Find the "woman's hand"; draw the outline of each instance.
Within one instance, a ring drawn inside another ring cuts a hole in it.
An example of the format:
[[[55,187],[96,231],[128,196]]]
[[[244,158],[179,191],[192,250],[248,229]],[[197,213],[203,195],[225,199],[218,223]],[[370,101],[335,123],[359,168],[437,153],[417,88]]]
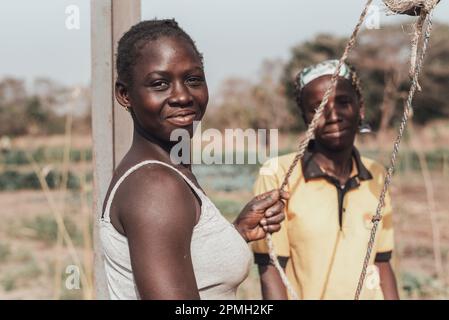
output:
[[[281,224],[285,217],[284,212],[284,203],[280,200],[287,200],[289,197],[289,193],[282,191],[280,194],[279,190],[273,190],[257,196],[250,201],[243,209],[234,222],[234,225],[244,239],[248,242],[263,239],[267,233],[272,233],[280,230]]]

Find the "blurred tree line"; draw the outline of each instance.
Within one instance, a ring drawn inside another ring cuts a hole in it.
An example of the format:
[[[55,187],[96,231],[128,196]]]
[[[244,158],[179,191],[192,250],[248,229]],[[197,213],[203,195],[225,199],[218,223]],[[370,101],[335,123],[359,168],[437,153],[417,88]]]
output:
[[[219,129],[232,128],[275,128],[284,131],[299,131],[305,128],[299,111],[294,100],[294,80],[296,75],[303,67],[328,59],[340,57],[348,38],[323,34],[292,47],[289,61],[271,60],[263,62],[256,81],[239,78],[231,78],[224,81],[216,97],[212,100],[204,121],[204,127],[211,127]],[[358,42],[351,55],[349,61],[356,68],[361,79],[366,107],[367,119],[374,128],[381,131],[395,124],[401,114],[410,83],[408,71],[410,62],[411,26],[403,25],[390,25],[378,30],[364,30],[358,38]],[[74,115],[73,132],[90,133],[90,93],[88,88],[70,88],[59,85],[48,79],[42,78],[34,81],[32,90],[28,90],[23,80],[11,78],[0,79],[0,137],[5,134],[9,136],[64,133],[65,116],[69,113]],[[431,42],[420,81],[422,91],[415,96],[414,105],[414,121],[422,125],[435,119],[449,118],[449,25],[435,24]]]
[[[25,135],[42,135],[63,133],[65,129],[65,118],[70,110],[74,116],[73,126],[76,131],[90,131],[90,113],[87,112],[90,105],[90,95],[87,88],[72,88],[61,86],[50,80],[45,78],[39,78],[34,81],[31,90],[27,88],[26,84],[23,80],[14,78],[5,78],[0,81],[0,136],[6,135],[11,137]],[[73,96],[76,89],[76,97]]]
[[[287,100],[283,84],[279,81],[283,72],[284,65],[280,60],[264,61],[258,76],[259,81],[255,84],[245,79],[237,78],[231,78],[224,81],[212,105],[207,111],[205,121],[205,126],[215,128],[222,130],[226,128],[288,128],[293,125],[294,120],[291,116],[290,111],[286,108]]]
[[[206,114],[206,126],[220,129],[237,127],[244,128],[277,128],[283,131],[293,130],[298,131],[305,128],[299,111],[294,100],[294,80],[298,72],[305,66],[341,56],[348,39],[331,35],[321,34],[311,40],[303,42],[292,48],[290,60],[284,62],[277,60],[264,62],[259,79],[254,83],[244,79],[229,79],[223,83],[218,98]],[[359,35],[358,42],[351,55],[349,61],[356,69],[361,79],[367,114],[367,119],[374,128],[381,130],[394,125],[402,113],[404,100],[407,96],[410,84],[409,69],[412,26],[400,25],[390,25],[378,30],[365,30]],[[420,80],[422,91],[415,96],[414,105],[414,122],[424,124],[434,119],[449,118],[449,25],[435,24],[430,46]]]

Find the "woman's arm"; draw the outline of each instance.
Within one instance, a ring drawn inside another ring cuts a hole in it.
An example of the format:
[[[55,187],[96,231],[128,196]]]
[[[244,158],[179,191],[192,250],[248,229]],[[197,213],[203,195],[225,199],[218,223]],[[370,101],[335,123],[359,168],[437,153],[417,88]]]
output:
[[[262,296],[263,300],[287,300],[288,298],[286,289],[284,285],[278,272],[274,266],[270,264],[271,265],[258,265],[259,272],[262,292]]]
[[[399,300],[399,296],[397,286],[396,279],[392,268],[390,262],[377,262],[374,264],[378,267],[380,275],[380,283],[383,294],[385,300]]]
[[[279,231],[281,227],[281,223],[285,218],[283,200],[289,199],[289,194],[283,191],[273,190],[259,195],[255,197],[248,203],[234,222],[236,228],[247,242],[263,239],[267,233],[271,233]],[[262,292],[263,300],[287,300],[288,298],[285,287],[278,272],[274,266],[269,265],[259,265],[259,270]]]
[[[170,169],[160,166],[148,168],[141,168],[137,174],[131,174],[126,181],[126,185],[120,195],[119,208],[119,218],[128,240],[134,277],[141,299],[200,299],[193,268],[190,250],[191,238],[196,219],[195,210],[195,197],[189,187],[182,178]]]

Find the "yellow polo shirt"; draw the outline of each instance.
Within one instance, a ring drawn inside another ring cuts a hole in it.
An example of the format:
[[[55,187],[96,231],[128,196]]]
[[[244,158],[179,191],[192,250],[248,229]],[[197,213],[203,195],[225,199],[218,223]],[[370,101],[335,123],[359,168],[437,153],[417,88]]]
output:
[[[313,151],[310,146],[302,160],[294,169],[286,189],[290,194],[290,198],[286,205],[286,217],[279,232],[273,235],[274,246],[281,263],[286,269],[287,276],[301,299],[353,299],[365,256],[372,224],[371,220],[376,210],[383,183],[385,170],[381,165],[369,159],[362,158],[354,147],[351,179],[342,188],[335,178],[327,176],[313,160]],[[387,194],[383,216],[378,229],[371,259],[360,299],[383,299],[378,271],[373,262],[389,261],[394,246],[391,203]],[[267,161],[261,169],[254,187],[254,194],[260,194],[270,190],[279,188],[288,169],[296,154],[289,154]],[[253,243],[252,248],[255,254],[255,262],[262,265],[270,263],[265,239]]]

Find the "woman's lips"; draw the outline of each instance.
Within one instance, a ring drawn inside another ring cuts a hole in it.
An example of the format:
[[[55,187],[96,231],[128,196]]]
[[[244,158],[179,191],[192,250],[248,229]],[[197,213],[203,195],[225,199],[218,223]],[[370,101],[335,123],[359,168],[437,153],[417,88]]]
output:
[[[178,126],[182,127],[191,125],[195,120],[196,118],[196,113],[190,113],[186,114],[181,114],[168,117],[166,120],[172,124],[176,126]]]

